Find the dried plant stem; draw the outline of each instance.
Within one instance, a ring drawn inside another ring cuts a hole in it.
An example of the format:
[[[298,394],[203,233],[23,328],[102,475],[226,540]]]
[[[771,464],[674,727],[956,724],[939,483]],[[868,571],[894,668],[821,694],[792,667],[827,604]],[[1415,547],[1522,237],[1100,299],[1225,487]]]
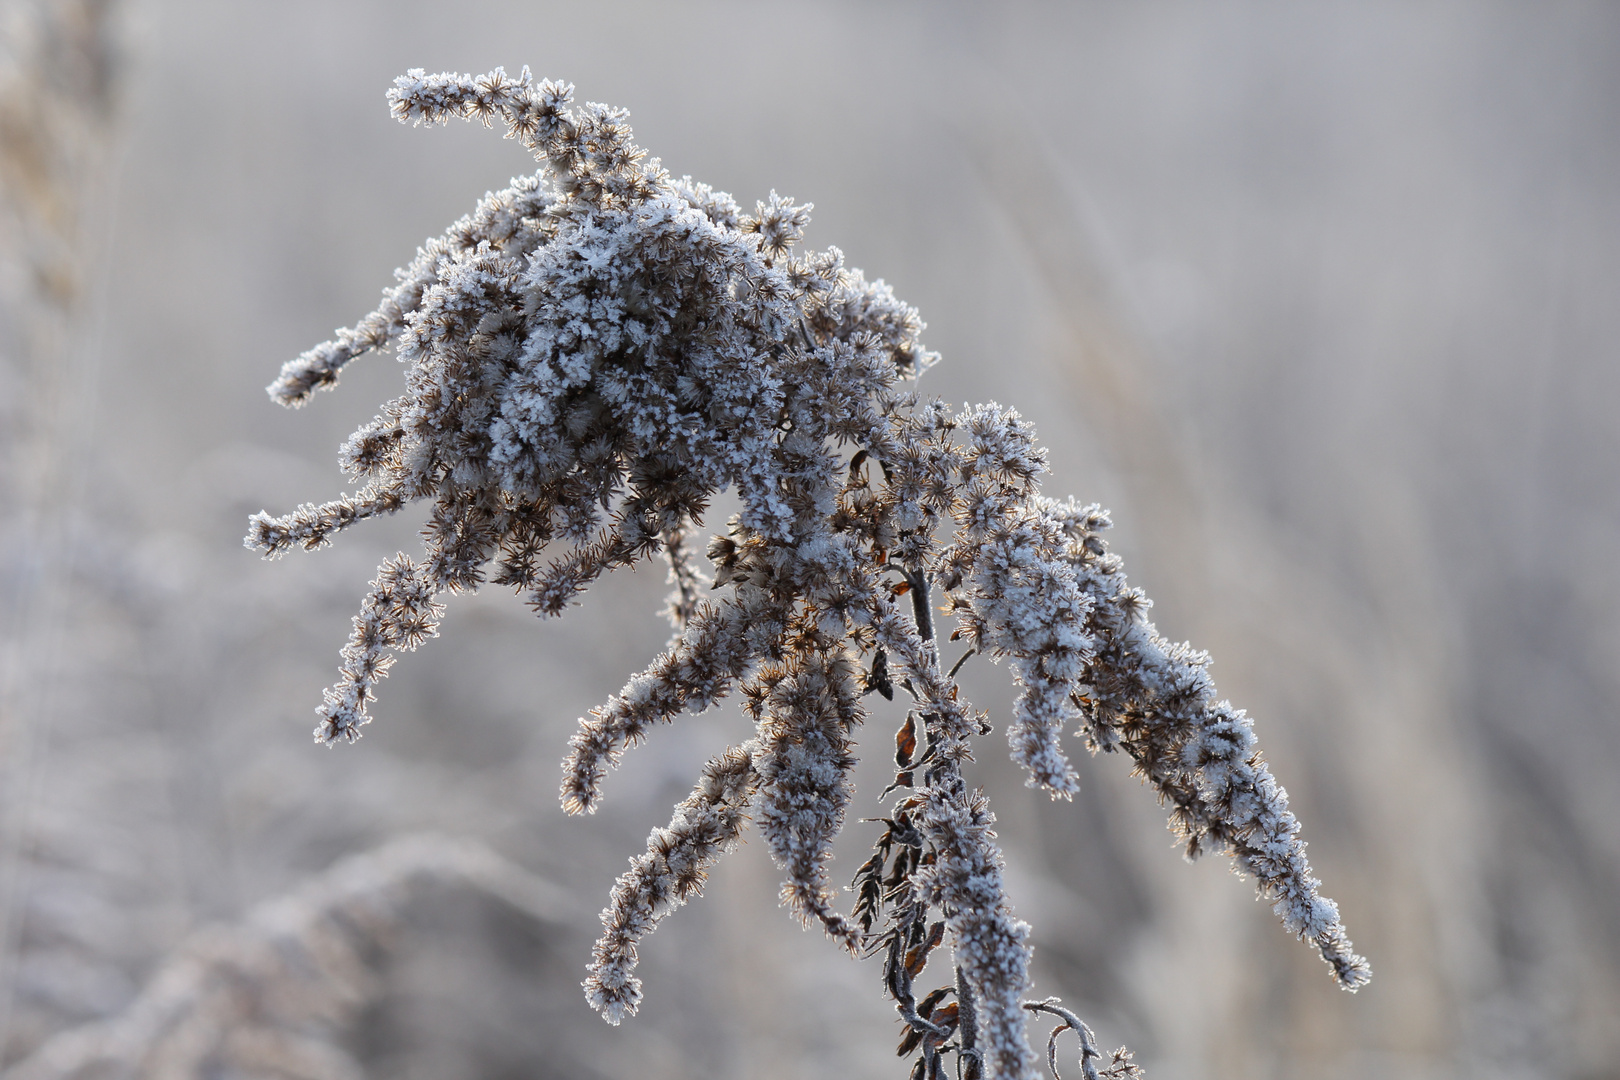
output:
[[[983,1073],[983,1058],[978,1046],[977,994],[958,959],[953,965],[958,1011],[959,1071],[962,1080],[980,1080]],[[927,574],[919,572],[908,572],[907,579],[912,585],[911,593],[919,634],[925,641],[936,645],[935,658],[937,664],[937,647],[932,626],[931,595]],[[951,668],[945,678],[953,679],[974,650],[970,649]],[[955,771],[960,781],[959,768],[953,763],[948,767]]]
[[[1020,1004],[1028,985],[1029,927],[1014,917],[1001,880],[1002,857],[989,826],[994,820],[979,792],[969,790],[961,773],[961,762],[971,757],[967,740],[978,728],[959,704],[955,682],[941,674],[933,631],[930,582],[925,572],[908,568],[905,572],[916,625],[908,628],[889,605],[873,612],[879,642],[898,660],[920,705],[932,759],[923,778],[921,831],[936,853],[934,865],[913,871],[911,886],[923,899],[940,903],[953,947],[956,985],[967,990],[956,1002],[959,1031],[965,1001],[973,1023],[961,1046],[973,1051],[968,1069],[982,1069],[983,1054],[989,1054],[992,1076],[1023,1077],[1034,1071]],[[982,1052],[976,1044],[982,1033],[986,1046]]]

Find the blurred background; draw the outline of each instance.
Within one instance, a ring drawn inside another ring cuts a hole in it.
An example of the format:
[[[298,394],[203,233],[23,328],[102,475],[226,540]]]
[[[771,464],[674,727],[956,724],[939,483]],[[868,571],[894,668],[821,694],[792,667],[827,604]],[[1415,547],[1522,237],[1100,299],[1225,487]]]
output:
[[[749,205],[772,190],[817,204],[808,244],[834,245],[921,310],[943,360],[921,387],[948,400],[1015,404],[1053,450],[1048,493],[1102,501],[1162,632],[1211,650],[1221,692],[1248,711],[1375,981],[1348,996],[1216,857],[1185,865],[1152,798],[1115,758],[1080,761],[1085,793],[1064,805],[1026,789],[993,736],[974,770],[998,814],[1017,911],[1035,926],[1037,995],[1060,994],[1112,1046],[1128,1042],[1151,1077],[1620,1077],[1620,363],[1620,8],[1595,2],[890,4],[2,0],[0,40],[0,1060],[9,1077],[901,1077],[876,965],[852,962],[786,916],[763,845],[747,844],[645,945],[643,1014],[612,1030],[589,1012],[578,986],[611,882],[713,754],[746,731],[735,705],[678,722],[627,758],[594,818],[567,819],[557,806],[558,765],[574,723],[664,643],[661,568],[604,582],[563,622],[541,623],[502,589],[453,600],[443,635],[399,663],[360,745],[322,751],[308,736],[362,592],[382,557],[416,547],[414,515],[358,528],[330,550],[266,564],[240,547],[247,516],[337,494],[336,445],[400,384],[392,358],[369,357],[301,412],[276,409],[261,391],[282,362],[362,316],[419,245],[533,162],[476,124],[414,131],[389,119],[382,94],[403,70],[533,69],[629,110],[641,145]],[[874,711],[856,815],[874,815],[896,709]],[[964,671],[976,702],[1006,716],[1008,674],[975,660]],[[834,873],[847,879],[874,837],[852,819]]]

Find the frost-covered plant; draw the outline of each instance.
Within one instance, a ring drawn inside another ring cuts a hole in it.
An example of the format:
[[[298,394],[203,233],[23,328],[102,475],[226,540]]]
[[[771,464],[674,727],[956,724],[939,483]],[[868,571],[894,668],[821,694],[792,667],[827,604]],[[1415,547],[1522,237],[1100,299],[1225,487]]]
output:
[[[638,1010],[637,946],[658,921],[701,889],[707,871],[754,819],[784,877],[783,902],[848,949],[882,956],[884,985],[906,1025],[900,1053],[917,1055],[914,1077],[941,1077],[952,1053],[962,1077],[1034,1077],[1039,1066],[1024,1029],[1028,1010],[1053,1012],[1081,1031],[1085,1076],[1133,1074],[1127,1054],[1098,1073],[1090,1032],[1052,1001],[1028,1003],[1029,928],[1012,914],[986,799],[961,776],[973,739],[992,730],[942,665],[932,618],[939,601],[967,650],[1008,662],[1021,689],[1006,736],[1030,783],[1066,799],[1077,785],[1062,739],[1072,723],[1091,751],[1123,751],[1158,792],[1190,856],[1221,849],[1257,881],[1290,932],[1313,943],[1346,989],[1370,977],[1309,867],[1286,796],[1259,755],[1248,717],[1214,695],[1205,654],[1160,638],[1102,537],[1110,522],[1102,510],[1040,495],[1046,456],[1017,412],[992,404],[956,410],[903,389],[937,358],[921,346],[918,313],[843,261],[840,251],[796,253],[811,208],[774,195],[745,214],[728,194],[666,172],[633,143],[623,110],[572,103],[572,87],[497,70],[480,78],[408,72],[388,95],[400,121],[499,120],[540,159],[542,170],[491,196],[421,251],[373,315],[288,364],[269,391],[282,404],[301,405],[359,354],[392,346],[406,367],[407,391],[349,439],[340,456],[361,490],[281,517],[256,514],[246,543],[270,557],[325,545],[340,528],[429,499],[424,558],[386,561],[363,604],[315,733],[320,742],[355,741],[393,656],[436,634],[443,595],[492,583],[513,587],[541,615],[559,616],[601,574],[663,553],[670,562],[674,639],[657,659],[582,721],[563,770],[562,803],[571,814],[596,808],[607,771],[657,724],[708,708],[735,689],[756,731],[705,766],[696,788],[615,885],[585,983],[590,1002],[613,1024]],[[896,740],[896,802],[856,883],[854,914],[841,914],[827,876],[831,845],[843,823],[867,694],[912,699]],[[714,497],[732,489],[743,507],[707,545],[708,572],[693,557],[693,537]],[[937,945],[950,945],[955,978],[920,998],[913,985]]]

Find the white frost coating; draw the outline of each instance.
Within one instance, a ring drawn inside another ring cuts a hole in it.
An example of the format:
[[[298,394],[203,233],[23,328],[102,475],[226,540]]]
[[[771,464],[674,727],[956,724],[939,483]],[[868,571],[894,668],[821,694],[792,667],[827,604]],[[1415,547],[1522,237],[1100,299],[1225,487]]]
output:
[[[322,545],[352,523],[428,500],[423,557],[389,560],[366,597],[316,732],[322,742],[357,739],[376,686],[395,657],[437,631],[441,595],[492,582],[514,588],[540,615],[561,615],[598,576],[664,552],[670,563],[674,641],[579,725],[565,765],[561,796],[570,813],[595,809],[608,769],[658,725],[739,692],[757,724],[755,740],[708,764],[696,790],[616,885],[586,986],[592,1003],[613,1023],[636,1011],[635,946],[665,914],[698,890],[705,872],[756,815],[794,911],[847,945],[884,951],[886,988],[929,1075],[951,1051],[995,1077],[1032,1078],[1040,1065],[1025,1036],[1030,930],[1011,913],[987,804],[961,780],[973,738],[990,730],[939,663],[938,603],[955,622],[953,639],[1008,665],[1022,689],[1006,736],[1031,782],[1062,798],[1077,790],[1063,729],[1078,717],[1090,750],[1124,750],[1167,803],[1191,854],[1215,845],[1254,875],[1291,933],[1312,939],[1347,988],[1369,976],[1309,868],[1286,797],[1259,756],[1248,717],[1215,697],[1202,654],[1159,638],[1099,534],[1109,523],[1102,511],[1040,496],[1045,454],[1018,413],[991,403],[957,411],[902,389],[937,358],[921,346],[918,313],[844,263],[841,251],[799,252],[811,209],[773,193],[746,215],[729,195],[666,172],[633,143],[623,110],[573,103],[571,86],[496,71],[480,77],[407,73],[389,96],[400,121],[432,124],[456,116],[505,125],[542,163],[422,248],[375,313],[287,365],[270,392],[283,404],[300,405],[364,351],[393,347],[405,368],[405,390],[344,445],[340,458],[360,493],[279,517],[255,515],[247,543],[268,556]],[[829,861],[847,807],[862,694],[902,688],[915,702],[895,740],[897,801],[849,919],[833,908]],[[713,580],[694,562],[694,531],[718,493],[732,489],[743,509],[706,547]],[[948,942],[960,979],[928,995],[911,994],[931,949]]]
[[[1082,702],[1088,740],[1096,750],[1124,749],[1171,806],[1171,825],[1185,840],[1189,859],[1212,846],[1231,855],[1240,870],[1253,875],[1288,930],[1315,944],[1342,987],[1355,990],[1371,979],[1370,966],[1353,949],[1334,903],[1319,894],[1286,794],[1258,753],[1250,719],[1225,701],[1218,701],[1207,673],[1208,655],[1161,638],[1145,616],[1149,604],[1139,591],[1128,587],[1116,556],[1108,554],[1099,533],[1111,524],[1098,507],[1044,502],[1046,512],[1064,528],[1070,540],[1065,553],[1094,603],[1090,627],[1097,649],[1085,673]]]
[[[921,792],[921,823],[937,855],[933,864],[913,874],[913,888],[920,897],[943,908],[958,966],[976,995],[984,1057],[990,1076],[1033,1080],[1038,1074],[1038,1061],[1027,1040],[1023,999],[1029,988],[1030,927],[1013,915],[1002,880],[1002,857],[991,826],[994,819],[981,792],[968,790],[958,770],[976,726],[950,679],[940,675],[933,643],[924,643],[886,604],[873,611],[873,624],[878,637],[916,685],[919,700],[934,716],[932,735],[945,766],[934,772],[933,782]]]
[[[804,920],[817,919],[829,935],[853,951],[860,944],[860,932],[836,910],[826,876],[833,841],[841,829],[853,786],[850,774],[856,762],[851,753],[853,729],[863,720],[856,666],[845,655],[811,652],[794,655],[787,664],[762,673],[751,688],[749,709],[759,727],[755,765],[762,789],[757,810],[761,832],[778,867],[788,872],[782,891],[783,902]]]
[[[601,914],[604,932],[595,945],[585,987],[589,1003],[612,1025],[637,1012],[642,996],[641,981],[635,974],[638,943],[666,916],[702,891],[708,868],[738,843],[747,820],[747,805],[756,783],[749,746],[735,748],[708,762],[693,793],[676,807],[669,826],[654,830],[645,854],[631,859],[631,868],[616,881],[608,906]]]

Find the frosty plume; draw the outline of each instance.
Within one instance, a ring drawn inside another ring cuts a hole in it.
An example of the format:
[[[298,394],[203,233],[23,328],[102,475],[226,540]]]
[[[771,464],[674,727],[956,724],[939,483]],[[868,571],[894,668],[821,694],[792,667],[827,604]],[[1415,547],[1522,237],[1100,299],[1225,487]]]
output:
[[[773,194],[747,214],[726,194],[666,172],[633,143],[623,110],[572,103],[572,86],[494,71],[480,78],[410,71],[388,96],[400,121],[500,120],[542,163],[423,247],[373,314],[287,365],[269,391],[282,404],[300,406],[361,353],[391,347],[406,367],[406,391],[345,443],[341,456],[359,491],[282,517],[256,514],[246,543],[268,556],[321,546],[354,522],[428,499],[424,557],[385,562],[362,605],[315,733],[321,742],[354,741],[394,656],[436,634],[444,595],[492,583],[512,587],[541,615],[558,616],[601,574],[662,554],[670,560],[675,637],[663,653],[581,723],[564,766],[561,801],[570,813],[595,809],[607,771],[654,727],[738,692],[757,730],[715,760],[614,888],[586,985],[591,1003],[613,1024],[638,1009],[637,945],[661,918],[701,889],[707,871],[754,819],[784,876],[783,902],[846,947],[883,956],[884,985],[907,1027],[900,1053],[917,1055],[912,1076],[934,1080],[955,1053],[961,1077],[1034,1078],[1040,1065],[1025,1033],[1029,928],[1012,915],[986,799],[960,776],[973,739],[991,730],[941,664],[932,622],[936,601],[956,621],[951,638],[1010,667],[1021,689],[1006,736],[1030,783],[1067,798],[1077,787],[1063,739],[1073,723],[1091,751],[1123,751],[1158,792],[1191,857],[1214,847],[1255,878],[1290,932],[1310,940],[1349,990],[1370,977],[1309,867],[1286,796],[1260,757],[1248,717],[1214,695],[1203,654],[1160,638],[1103,540],[1105,513],[1038,493],[1046,456],[1017,412],[991,404],[956,411],[902,389],[937,358],[920,345],[918,313],[844,263],[840,251],[796,253],[811,208]],[[857,875],[855,913],[838,911],[827,865],[852,792],[850,775],[868,693],[900,686],[913,700],[897,738],[896,802],[871,859]],[[713,496],[732,488],[743,506],[697,565],[691,541]],[[919,1000],[911,985],[937,945],[950,945],[955,979]],[[1128,1054],[1098,1074],[1086,1031],[1085,1074],[1131,1076]]]

